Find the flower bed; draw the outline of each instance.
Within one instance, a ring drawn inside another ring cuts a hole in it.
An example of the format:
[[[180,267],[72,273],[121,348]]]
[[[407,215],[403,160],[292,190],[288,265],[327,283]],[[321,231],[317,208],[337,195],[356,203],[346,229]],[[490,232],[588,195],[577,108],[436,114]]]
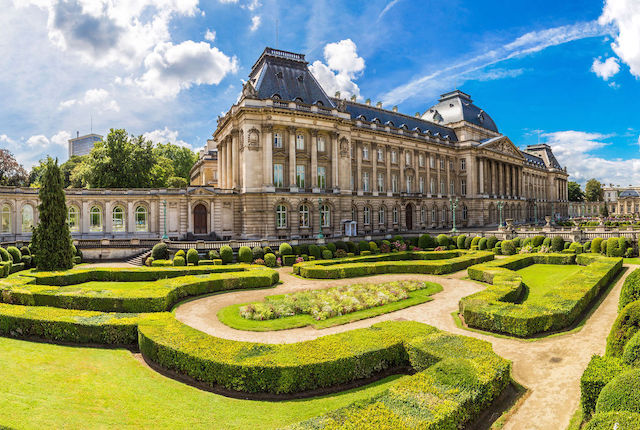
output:
[[[494,253],[486,251],[476,251],[472,252],[457,250],[450,251],[410,251],[346,258],[335,260],[326,260],[312,261],[295,264],[293,268],[294,273],[306,278],[330,279],[345,278],[390,273],[412,273],[435,274],[446,274],[461,270],[475,264],[493,260]]]
[[[469,278],[492,284],[488,289],[460,299],[460,312],[464,317],[465,322],[471,327],[523,337],[529,337],[538,333],[560,330],[570,326],[589,305],[602,289],[606,287],[622,268],[622,258],[609,258],[593,254],[522,254],[468,268]],[[575,275],[561,281],[557,289],[532,299],[525,299],[527,290],[520,275],[514,271],[535,264],[575,264],[585,266],[584,270]]]

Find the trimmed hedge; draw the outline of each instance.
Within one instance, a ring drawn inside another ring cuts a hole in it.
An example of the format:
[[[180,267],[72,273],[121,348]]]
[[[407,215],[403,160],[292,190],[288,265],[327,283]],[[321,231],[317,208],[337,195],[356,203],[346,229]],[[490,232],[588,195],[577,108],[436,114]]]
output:
[[[467,268],[472,265],[492,260],[494,257],[493,253],[485,251],[468,252],[455,250],[442,252],[407,251],[347,258],[336,260],[311,261],[298,263],[293,266],[293,272],[305,278],[328,279],[347,278],[387,273],[409,273],[442,274],[450,273]]]
[[[538,333],[564,329],[572,324],[591,302],[608,284],[622,268],[622,259],[608,258],[592,254],[523,254],[471,267],[467,270],[471,279],[493,284],[487,289],[461,299],[459,307],[465,321],[470,327],[522,337],[529,337]],[[521,301],[526,293],[526,289],[521,277],[515,271],[533,264],[573,264],[575,262],[586,267],[574,276],[560,281],[562,287],[546,294],[542,299]]]
[[[629,368],[620,358],[605,356],[605,357],[594,355],[588,365],[581,378],[581,404],[584,418],[589,417],[595,410],[598,397],[603,388],[617,375]]]
[[[625,306],[634,301],[640,300],[640,269],[636,269],[630,274],[626,278],[621,291],[619,300],[619,304],[618,308],[620,312]]]
[[[20,251],[17,247],[13,246],[9,246],[8,248],[7,246],[7,251],[11,257],[13,263],[20,263],[22,258],[22,255]]]
[[[186,256],[187,264],[198,265],[199,260],[199,256],[197,250],[192,248],[187,251]]]
[[[166,243],[161,242],[153,246],[151,256],[154,260],[165,260],[169,259],[169,251]]]
[[[596,405],[596,413],[618,411],[636,412],[640,411],[640,369],[634,369],[623,372],[617,376],[603,388],[598,398]]]
[[[281,256],[288,255],[293,255],[293,250],[290,244],[286,243],[282,243],[279,247],[279,253]]]
[[[175,256],[173,260],[173,266],[186,266],[185,258],[180,256]]]
[[[227,245],[223,245],[220,249],[220,257],[223,262],[223,264],[231,264],[233,261],[233,251],[231,247]]]
[[[622,430],[640,430],[640,413],[622,411],[618,412],[597,413],[584,429],[585,430],[611,430],[615,429]]]
[[[624,347],[631,338],[639,331],[640,325],[640,301],[633,301],[622,309],[614,323],[607,339],[606,355],[617,357],[621,357],[624,351]]]
[[[253,260],[253,253],[251,249],[247,246],[242,246],[239,248],[238,255],[238,262],[243,263],[250,264]]]
[[[268,253],[264,255],[265,265],[268,267],[276,267],[277,263],[276,256],[272,253]]]

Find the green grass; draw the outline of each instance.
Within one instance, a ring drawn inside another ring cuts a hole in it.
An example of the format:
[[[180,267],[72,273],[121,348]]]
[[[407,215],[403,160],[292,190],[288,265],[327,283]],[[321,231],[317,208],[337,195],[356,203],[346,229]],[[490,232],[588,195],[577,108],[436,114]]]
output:
[[[637,258],[624,258],[623,261],[624,264],[640,265],[640,258],[636,257]]]
[[[44,428],[137,428],[189,428],[196,429],[261,428],[277,428],[301,421],[376,395],[408,377],[394,376],[360,388],[329,396],[301,400],[277,402],[253,401],[232,399],[197,389],[165,377],[146,367],[127,350],[72,347],[30,342],[0,337],[0,362],[3,368],[2,384],[0,384],[0,426],[29,429]]]
[[[340,325],[392,312],[433,300],[430,296],[441,291],[443,287],[439,284],[427,282],[427,288],[410,292],[407,299],[389,303],[385,305],[358,311],[320,321],[316,321],[312,316],[307,314],[262,321],[251,320],[244,318],[240,315],[239,308],[249,303],[231,305],[219,310],[217,316],[222,323],[237,330],[256,331],[275,331],[310,326],[319,329]]]
[[[529,289],[528,300],[542,299],[545,294],[553,291],[561,287],[561,281],[570,277],[576,274],[584,268],[582,266],[574,265],[540,264],[534,264],[516,271],[522,278]]]

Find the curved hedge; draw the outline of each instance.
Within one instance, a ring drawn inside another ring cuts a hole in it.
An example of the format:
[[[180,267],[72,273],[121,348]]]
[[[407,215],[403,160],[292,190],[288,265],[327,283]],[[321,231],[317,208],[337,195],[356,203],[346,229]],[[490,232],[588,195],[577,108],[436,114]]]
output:
[[[523,337],[528,337],[538,333],[563,329],[571,325],[598,294],[615,276],[622,269],[622,258],[607,258],[599,255],[587,254],[523,254],[471,267],[467,270],[471,279],[493,284],[491,287],[460,300],[459,309],[466,323],[471,327]],[[560,282],[562,287],[546,294],[543,300],[526,300],[520,303],[527,291],[521,277],[515,271],[533,264],[573,264],[574,262],[587,267],[575,275]]]
[[[634,301],[640,300],[640,269],[636,269],[630,274],[626,278],[621,291],[619,301],[619,311],[623,309],[625,306]]]
[[[457,250],[450,251],[408,251],[356,257],[345,258],[337,260],[320,260],[298,263],[293,266],[293,272],[305,278],[328,279],[346,278],[389,273],[412,273],[435,274],[445,274],[464,269],[472,265],[492,260],[494,256],[493,252],[484,251],[468,252]]]
[[[612,430],[617,428],[619,430],[640,430],[640,413],[620,411],[621,412],[609,412],[596,414],[584,429],[585,430]]]
[[[640,411],[640,369],[634,369],[622,373],[617,376],[603,388],[598,398],[596,405],[596,413],[604,412],[619,411],[637,412]]]
[[[607,338],[607,343],[606,354],[615,357],[621,357],[624,351],[624,347],[627,343],[638,331],[640,327],[640,301],[636,301],[627,305],[618,315]]]

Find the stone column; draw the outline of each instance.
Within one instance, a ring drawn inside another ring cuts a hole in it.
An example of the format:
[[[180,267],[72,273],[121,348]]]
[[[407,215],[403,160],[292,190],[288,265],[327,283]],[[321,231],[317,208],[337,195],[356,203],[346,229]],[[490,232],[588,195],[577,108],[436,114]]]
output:
[[[338,152],[338,139],[337,141],[338,134],[333,131],[330,135],[331,149],[332,153],[331,164],[332,185],[333,189],[339,189],[338,162],[339,153]]]
[[[502,163],[498,162],[497,161],[498,179],[498,196],[502,197],[505,193],[504,192],[504,176],[503,167]]]
[[[446,176],[447,180],[446,189],[446,195],[451,196],[451,186],[450,188],[451,180],[451,170],[450,168],[451,164],[448,156],[445,157]]]
[[[418,193],[419,193],[420,173],[419,159],[420,155],[418,151],[416,149],[413,153],[414,178],[413,185],[413,192]],[[417,212],[420,213],[419,212],[416,207]]]
[[[490,160],[491,174],[491,193],[494,198],[497,194],[496,187],[497,183],[496,178],[496,169],[495,162],[494,160]]]
[[[480,158],[478,159],[479,177],[479,190],[480,194],[484,195],[485,194],[484,169],[484,159]],[[467,173],[467,183],[469,184],[472,180]]]
[[[371,184],[371,189],[374,196],[379,194],[378,193],[377,167],[377,147],[372,144],[370,149],[370,153],[372,165],[372,177],[370,180]],[[377,222],[375,226],[377,230]],[[374,225],[373,221],[371,225]],[[372,216],[373,218],[373,213]]]
[[[425,153],[426,173],[426,191],[427,197],[431,197],[431,174],[430,161],[431,157],[429,153]]]
[[[125,223],[126,221],[126,231],[129,233],[134,233],[136,232],[135,223],[135,213],[134,203],[131,201],[127,202],[126,218]]]
[[[219,188],[224,189],[226,186],[224,178],[224,174],[226,170],[226,162],[225,153],[224,142],[220,142],[218,145],[218,182]]]
[[[226,154],[225,156],[227,168],[225,173],[225,177],[226,187],[229,189],[233,187],[232,176],[232,154],[231,139],[229,136],[225,144]]]
[[[438,197],[442,197],[441,178],[441,165],[440,163],[441,159],[439,155],[436,159],[437,180],[436,189],[436,193]]]
[[[111,201],[106,200],[104,203],[103,219],[102,221],[103,227],[103,231],[109,233],[113,233],[113,216],[112,211],[113,209]]]
[[[236,132],[232,132],[232,173],[233,171],[232,180],[233,188],[237,188],[239,185],[239,166],[240,168],[239,161],[239,135],[238,131],[234,131]]]
[[[272,187],[273,185],[273,127],[269,125],[262,127],[263,133],[263,152],[264,156],[263,161],[263,186],[268,187]]]
[[[354,186],[359,194],[362,194],[363,189],[362,172],[362,143],[359,141],[355,141],[354,145],[355,145],[354,153],[356,158],[356,175],[355,179]]]
[[[386,187],[386,191],[388,195],[391,193],[391,150],[389,146],[387,146],[385,150],[386,173],[386,179],[385,177]]]
[[[403,149],[399,147],[399,155],[398,164],[400,171],[398,191],[403,193],[403,190],[406,190],[405,177],[406,161],[404,157],[405,157],[405,153]]]
[[[289,127],[289,184],[291,191],[297,191],[296,174],[296,131],[295,127]]]
[[[188,200],[186,201],[187,207],[187,232],[189,233],[193,233],[194,229],[193,223],[192,208],[191,202]]]
[[[317,130],[312,130],[311,133],[311,185],[313,192],[319,192],[318,180],[318,176],[317,149],[317,140],[318,134]]]
[[[81,212],[80,217],[81,222],[80,231],[81,235],[89,232],[89,228],[90,208],[89,203],[86,201],[82,201],[81,208],[80,207]]]

